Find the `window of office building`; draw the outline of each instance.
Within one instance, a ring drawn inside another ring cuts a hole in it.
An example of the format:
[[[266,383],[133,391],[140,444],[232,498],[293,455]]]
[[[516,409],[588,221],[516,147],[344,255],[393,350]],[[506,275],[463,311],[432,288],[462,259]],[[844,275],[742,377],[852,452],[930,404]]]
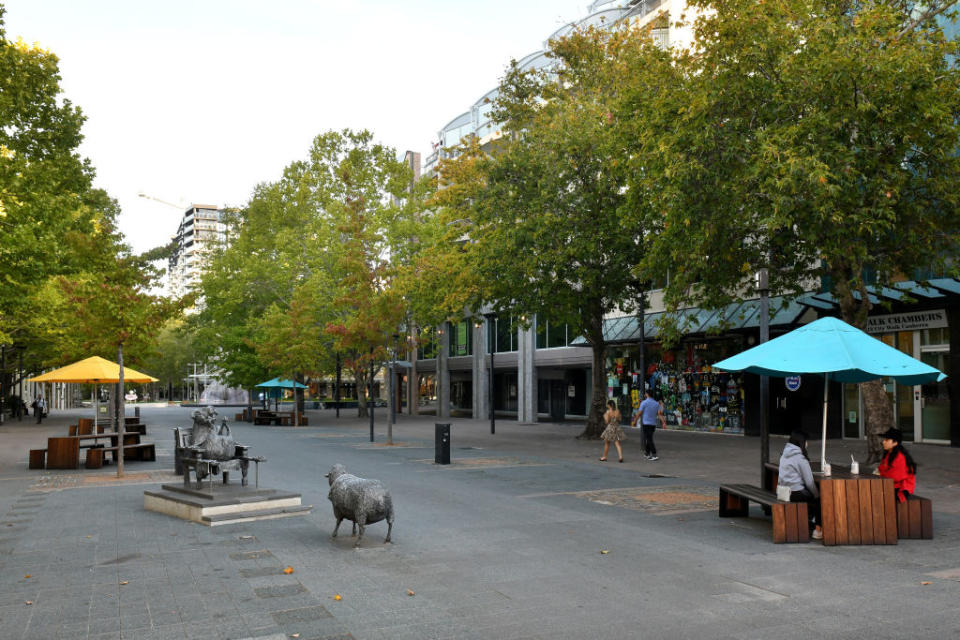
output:
[[[540,320],[539,317],[536,326],[536,345],[537,349],[548,348],[565,347],[578,337],[579,333],[572,327],[563,323],[555,323],[549,320]]]
[[[473,328],[471,322],[464,320],[457,323],[452,323],[447,326],[450,332],[449,355],[451,357],[467,356],[472,355],[473,349]]]
[[[497,317],[495,321],[496,329],[496,337],[495,352],[511,352],[518,350],[517,341],[517,326],[512,318]]]

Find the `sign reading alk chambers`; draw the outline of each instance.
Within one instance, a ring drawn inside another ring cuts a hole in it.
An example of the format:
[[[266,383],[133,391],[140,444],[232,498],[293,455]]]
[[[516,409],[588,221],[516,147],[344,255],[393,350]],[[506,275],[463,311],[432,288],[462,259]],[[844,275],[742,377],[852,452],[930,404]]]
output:
[[[867,333],[876,334],[948,327],[946,310],[937,310],[873,316],[868,317],[866,331]]]

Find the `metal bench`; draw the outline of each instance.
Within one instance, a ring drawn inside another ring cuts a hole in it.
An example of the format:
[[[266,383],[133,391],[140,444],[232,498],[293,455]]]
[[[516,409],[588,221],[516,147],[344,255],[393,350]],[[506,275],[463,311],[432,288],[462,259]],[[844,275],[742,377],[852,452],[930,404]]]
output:
[[[255,487],[259,487],[259,463],[265,461],[264,457],[248,455],[249,446],[236,444],[233,457],[226,460],[211,459],[205,456],[205,451],[199,446],[190,445],[188,434],[193,430],[174,428],[175,442],[175,470],[178,475],[182,474],[184,478],[184,487],[189,488],[193,484],[197,489],[201,489],[203,480],[209,478],[210,488],[212,490],[213,475],[221,475],[223,484],[229,484],[229,470],[239,470],[241,474],[241,486],[248,486],[248,473],[249,465],[252,461],[255,466]],[[191,484],[191,472],[192,471],[195,482]]]

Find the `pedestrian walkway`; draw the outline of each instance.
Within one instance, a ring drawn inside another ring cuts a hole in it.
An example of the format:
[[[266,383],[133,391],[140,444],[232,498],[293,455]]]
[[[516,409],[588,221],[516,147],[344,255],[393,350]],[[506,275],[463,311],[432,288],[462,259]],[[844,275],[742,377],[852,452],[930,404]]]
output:
[[[120,479],[115,470],[28,471],[26,451],[85,414],[56,412],[41,425],[12,422],[0,426],[0,638],[224,638],[376,639],[385,638],[947,638],[960,634],[955,608],[960,592],[959,450],[928,445],[910,447],[921,468],[917,492],[934,499],[934,541],[905,540],[891,547],[835,547],[771,544],[771,523],[756,510],[749,519],[717,517],[717,484],[724,482],[759,482],[759,439],[711,434],[657,432],[658,462],[643,460],[637,431],[628,430],[624,464],[598,463],[601,443],[576,440],[582,424],[523,425],[499,419],[493,436],[486,421],[451,419],[452,465],[434,465],[434,417],[398,416],[391,447],[386,444],[387,411],[377,410],[374,442],[370,442],[368,421],[349,411],[307,411],[310,427],[259,427],[230,421],[236,439],[269,460],[261,466],[261,485],[300,492],[314,510],[308,517],[210,528],[143,510],[143,490],[173,480],[173,427],[190,425],[189,408],[149,407],[141,411],[157,450],[156,462],[131,462]],[[380,478],[392,492],[397,515],[392,544],[383,545],[386,523],[370,525],[357,551],[346,523],[335,540],[325,474],[334,462],[361,476]],[[827,458],[840,462],[862,454],[863,443],[829,441]],[[774,437],[770,446],[775,460],[784,440]]]

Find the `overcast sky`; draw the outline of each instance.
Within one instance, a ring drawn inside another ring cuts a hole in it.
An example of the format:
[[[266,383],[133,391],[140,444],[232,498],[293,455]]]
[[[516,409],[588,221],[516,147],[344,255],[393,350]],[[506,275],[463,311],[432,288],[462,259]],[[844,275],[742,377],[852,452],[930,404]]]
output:
[[[314,136],[329,129],[370,129],[380,141],[403,153],[406,149],[427,153],[437,131],[498,83],[509,60],[539,50],[548,36],[565,23],[585,16],[589,0],[272,0],[166,0],[4,0],[7,37],[36,42],[58,54],[65,95],[82,109],[87,118],[81,151],[97,169],[97,184],[121,203],[120,227],[136,253],[165,243],[175,232],[183,211],[137,196],[140,192],[181,206],[193,203],[236,206],[246,203],[256,183],[276,180],[286,164],[304,157]]]

